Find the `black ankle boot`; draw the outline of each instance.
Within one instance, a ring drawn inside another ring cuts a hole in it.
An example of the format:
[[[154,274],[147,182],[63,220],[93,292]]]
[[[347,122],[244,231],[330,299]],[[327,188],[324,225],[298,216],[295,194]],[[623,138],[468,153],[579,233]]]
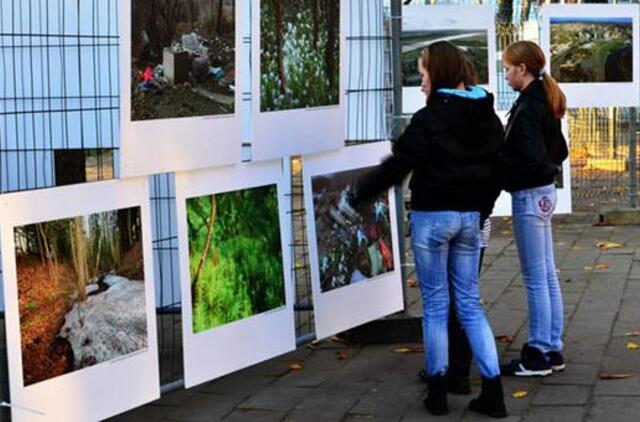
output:
[[[504,403],[504,396],[500,376],[493,378],[482,378],[482,389],[478,398],[471,401],[469,405],[469,410],[496,418],[505,418],[507,415],[506,409]]]
[[[444,415],[448,414],[447,391],[447,377],[444,375],[438,375],[434,376],[431,376],[426,379],[429,387],[427,396],[423,402],[426,408],[434,415]]]

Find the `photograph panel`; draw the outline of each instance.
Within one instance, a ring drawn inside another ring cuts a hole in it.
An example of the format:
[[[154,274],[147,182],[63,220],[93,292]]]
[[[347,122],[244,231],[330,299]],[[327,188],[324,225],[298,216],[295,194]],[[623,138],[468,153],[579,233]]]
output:
[[[460,48],[474,67],[478,85],[487,85],[489,81],[489,65],[488,30],[442,29],[444,30],[412,31],[403,31],[401,43],[403,87],[420,87],[421,79],[418,69],[418,60],[421,56],[424,49],[435,42],[442,41],[448,41]]]
[[[631,17],[627,18],[604,17],[600,18],[576,17],[551,17],[550,24],[551,73],[558,82],[565,83],[633,82],[633,26]]]
[[[332,211],[338,208],[342,202],[346,201],[354,181],[367,172],[371,168],[363,168],[352,170],[316,176],[311,179],[316,230],[318,258],[321,290],[325,292],[338,288],[364,281],[394,270],[393,250],[388,191],[357,207],[357,217],[348,221],[341,221],[341,217]]]
[[[190,198],[186,202],[190,276],[192,303],[193,332],[197,333],[285,306],[285,293],[277,191],[276,184],[261,187]]]
[[[236,0],[136,0],[131,2],[131,121],[232,114],[235,108],[235,35],[236,27],[235,16]]]
[[[13,231],[15,248],[20,330],[24,386],[30,385],[146,349],[148,345],[142,238],[141,207],[128,208],[15,227]]]
[[[340,1],[304,0],[261,0],[260,5],[260,35],[261,39],[260,66],[260,111],[265,112],[339,105],[340,67]]]

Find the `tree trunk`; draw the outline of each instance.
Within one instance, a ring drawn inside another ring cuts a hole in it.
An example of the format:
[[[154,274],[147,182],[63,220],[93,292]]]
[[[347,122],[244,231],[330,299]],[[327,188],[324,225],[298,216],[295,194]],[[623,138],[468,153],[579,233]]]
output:
[[[332,0],[325,0],[325,22],[327,34],[327,39],[325,47],[325,59],[327,76],[329,81],[329,88],[333,89],[336,83],[337,64],[335,58],[334,51],[337,40],[336,26],[339,26],[339,3]]]
[[[312,45],[314,50],[318,50],[319,27],[319,17],[318,8],[319,4],[318,0],[311,0],[312,16],[313,22],[313,26],[312,30],[313,32]]]
[[[217,21],[216,28],[218,35],[223,33],[221,26],[222,26],[223,20],[222,18],[223,14],[223,6],[224,0],[219,0],[218,6],[217,17]]]
[[[76,285],[78,292],[78,297],[80,301],[84,301],[87,297],[86,293],[87,273],[86,244],[83,229],[83,217],[77,217],[73,219],[73,240],[72,246],[75,251],[76,269]]]
[[[284,23],[284,0],[274,0],[275,8],[276,39],[276,57],[278,65],[278,73],[280,84],[280,91],[282,95],[286,92],[286,78],[285,74],[283,53]]]
[[[507,24],[512,23],[513,9],[513,0],[498,0],[498,8],[497,19],[498,23],[503,24]]]
[[[52,255],[48,244],[48,240],[45,233],[44,228],[39,222],[36,226],[40,233],[40,236],[42,240],[42,244],[44,248],[44,253],[46,262],[48,269],[50,279],[53,284],[56,285],[58,284],[57,275],[55,269]]]
[[[211,243],[213,233],[216,214],[216,202],[215,195],[211,195],[211,209],[209,217],[209,222],[207,231],[207,235],[201,256],[195,273],[192,281],[192,285],[195,286],[209,251]]]

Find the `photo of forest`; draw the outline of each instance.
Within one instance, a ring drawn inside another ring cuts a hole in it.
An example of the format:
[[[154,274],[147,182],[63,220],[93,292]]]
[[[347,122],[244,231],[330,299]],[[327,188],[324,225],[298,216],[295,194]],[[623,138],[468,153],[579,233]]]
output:
[[[261,187],[187,199],[187,214],[193,321],[193,332],[197,333],[284,306],[285,296],[279,216],[276,184]]]
[[[312,185],[321,289],[325,292],[344,286],[360,282],[394,270],[393,251],[388,193],[386,192],[373,200],[358,207],[357,212],[358,216],[347,223],[333,211],[340,207],[341,202],[347,201],[352,182],[370,169],[364,168],[312,177]]]
[[[261,0],[260,26],[261,34],[261,69],[260,84],[261,88],[260,111],[276,111],[333,105],[339,104],[340,66],[340,1],[314,0]]]
[[[551,74],[559,82],[569,83],[602,82],[633,82],[632,49],[633,41],[632,18],[551,18],[550,25],[551,63]]]
[[[30,385],[117,358],[147,348],[148,341],[147,330],[140,208],[135,207],[27,225],[14,228],[21,343],[24,385]]]
[[[487,85],[489,81],[488,63],[489,59],[488,42],[488,32],[484,30],[431,30],[429,31],[404,31],[401,42],[402,46],[401,54],[403,82],[403,87],[421,86],[421,79],[417,63],[422,54],[423,50],[431,44],[440,41],[449,41],[461,49],[474,66],[479,85]]]
[[[235,4],[236,0],[132,0],[131,52],[131,117],[132,121],[227,114],[234,113],[235,93]]]

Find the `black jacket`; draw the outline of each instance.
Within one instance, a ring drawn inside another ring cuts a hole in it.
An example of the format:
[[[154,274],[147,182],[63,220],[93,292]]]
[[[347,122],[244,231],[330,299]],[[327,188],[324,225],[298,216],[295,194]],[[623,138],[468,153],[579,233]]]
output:
[[[428,106],[417,112],[400,138],[394,143],[391,156],[355,183],[355,202],[364,201],[402,181],[413,170],[410,184],[412,209],[423,211],[479,211],[484,215],[488,216],[500,191],[499,178],[499,151],[503,142],[503,128],[493,109],[493,96],[488,93],[484,98],[472,99],[438,92],[431,95]]]
[[[547,101],[546,93],[541,80],[535,80],[522,92],[509,113],[508,124],[506,130],[505,143],[501,156],[502,176],[505,190],[512,192],[552,184],[561,170],[562,163],[568,156],[567,144],[561,129],[561,121],[553,113]]]

